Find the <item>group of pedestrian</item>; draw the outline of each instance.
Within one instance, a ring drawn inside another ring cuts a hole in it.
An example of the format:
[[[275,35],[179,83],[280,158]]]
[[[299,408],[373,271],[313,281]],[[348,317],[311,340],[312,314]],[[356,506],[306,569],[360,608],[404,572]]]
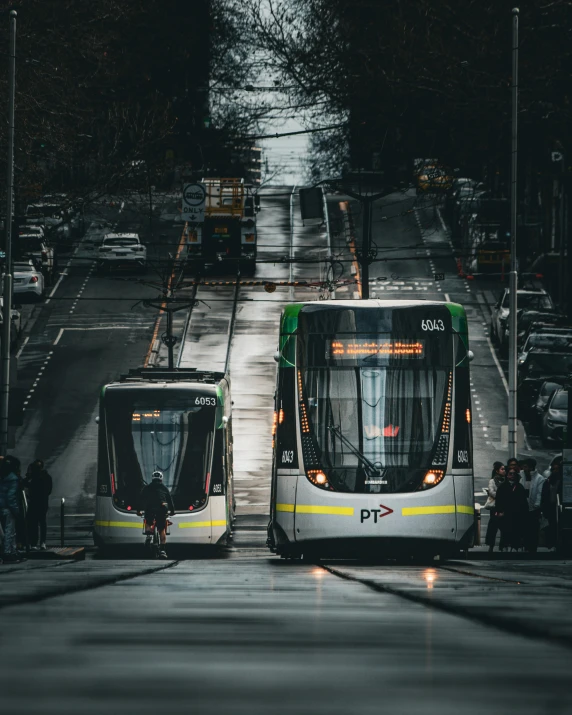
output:
[[[484,507],[490,514],[485,541],[489,548],[489,552],[493,552],[498,532],[500,531],[499,550],[524,550],[532,553],[536,552],[540,542],[549,549],[555,548],[557,539],[557,498],[562,481],[562,456],[554,458],[548,470],[544,474],[538,473],[536,460],[530,457],[519,461],[514,458],[508,460],[506,466],[501,462],[495,462],[493,468],[487,491],[488,497]]]
[[[52,490],[52,478],[46,470],[42,459],[36,459],[29,465],[25,477],[21,477],[21,462],[13,455],[0,456],[0,538],[3,534],[3,545],[0,563],[17,563],[25,559],[23,549],[46,550],[47,516],[50,495]]]

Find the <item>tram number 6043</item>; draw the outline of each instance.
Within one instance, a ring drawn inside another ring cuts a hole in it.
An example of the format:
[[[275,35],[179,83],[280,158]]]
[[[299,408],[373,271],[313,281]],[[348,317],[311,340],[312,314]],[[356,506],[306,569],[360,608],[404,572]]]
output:
[[[196,397],[195,401],[195,405],[208,406],[216,406],[216,398],[212,397]]]
[[[445,327],[443,321],[440,319],[431,320],[433,319],[423,319],[421,323],[422,330],[427,331],[445,331]]]
[[[457,460],[459,464],[464,463],[468,464],[469,462],[468,450],[457,450]]]
[[[282,452],[282,456],[281,463],[284,464],[289,464],[293,463],[294,459],[294,451],[292,450],[285,450]]]

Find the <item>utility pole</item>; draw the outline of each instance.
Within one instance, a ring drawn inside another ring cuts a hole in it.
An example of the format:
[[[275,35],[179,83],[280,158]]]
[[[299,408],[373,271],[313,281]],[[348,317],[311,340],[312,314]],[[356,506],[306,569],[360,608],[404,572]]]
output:
[[[351,192],[344,187],[343,190],[347,195],[359,201],[361,205],[363,218],[362,225],[362,238],[361,249],[358,260],[360,266],[361,282],[361,298],[365,300],[369,299],[369,275],[370,255],[372,240],[372,217],[373,203],[379,199],[387,196],[388,192],[386,191],[370,195]]]
[[[5,226],[5,266],[3,286],[3,316],[1,350],[0,393],[0,452],[2,456],[6,455],[8,447],[8,419],[10,384],[10,351],[12,300],[12,262],[11,239],[13,214],[14,176],[14,142],[15,120],[16,26],[17,11],[11,10],[10,15],[9,70],[8,79],[9,100],[8,111],[8,145],[6,190],[7,194]]]
[[[517,169],[518,147],[518,75],[519,9],[513,7],[512,14],[512,110],[511,133],[511,251],[510,276],[509,289],[510,293],[509,332],[509,390],[508,413],[508,457],[513,458],[517,456],[517,311],[518,267],[516,247],[517,243]]]

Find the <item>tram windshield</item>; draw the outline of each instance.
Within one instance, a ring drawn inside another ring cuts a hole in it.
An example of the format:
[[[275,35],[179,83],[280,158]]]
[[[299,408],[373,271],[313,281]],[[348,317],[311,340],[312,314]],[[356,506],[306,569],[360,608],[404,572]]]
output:
[[[432,464],[441,435],[448,389],[454,366],[454,347],[460,343],[453,335],[449,311],[429,306],[411,310],[342,310],[326,316],[324,322],[317,312],[301,321],[308,331],[299,330],[299,384],[302,419],[307,421],[307,438],[314,445],[308,452],[316,455],[317,466],[327,471],[329,485],[336,491],[370,493],[395,493],[415,490]]]
[[[333,468],[329,478],[330,483],[343,491],[361,491],[360,486],[385,484],[392,487],[389,491],[400,491],[411,480],[411,469],[425,469],[430,466],[432,453],[440,433],[444,403],[449,373],[444,369],[427,369],[413,370],[376,367],[372,368],[310,369],[304,371],[303,386],[311,432],[316,440],[323,466]]]
[[[206,502],[208,483],[211,468],[214,436],[215,407],[210,405],[194,405],[195,397],[164,397],[158,400],[132,401],[124,396],[114,395],[116,406],[108,405],[106,416],[109,438],[111,469],[115,483],[115,503],[122,508],[134,508],[141,489],[150,481],[153,471],[160,470],[164,474],[163,483],[171,492],[176,510],[187,511],[202,507]],[[215,402],[214,398],[206,398],[208,402]]]

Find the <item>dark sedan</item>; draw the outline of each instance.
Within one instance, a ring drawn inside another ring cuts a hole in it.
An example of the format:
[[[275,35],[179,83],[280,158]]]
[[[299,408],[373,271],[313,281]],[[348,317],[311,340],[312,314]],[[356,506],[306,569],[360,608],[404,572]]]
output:
[[[543,442],[547,445],[554,442],[562,443],[564,430],[567,424],[568,416],[568,391],[561,389],[554,392],[545,409],[542,422],[542,436]]]

